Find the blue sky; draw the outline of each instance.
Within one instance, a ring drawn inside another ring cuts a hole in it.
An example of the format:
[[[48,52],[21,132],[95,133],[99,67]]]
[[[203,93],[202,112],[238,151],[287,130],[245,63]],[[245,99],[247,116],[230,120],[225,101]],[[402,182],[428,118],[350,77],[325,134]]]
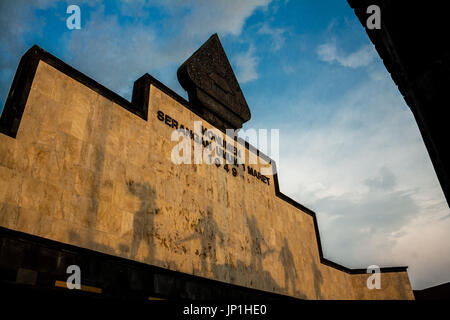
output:
[[[243,90],[253,117],[243,128],[276,128],[280,130],[280,154],[278,166],[281,190],[317,213],[325,256],[350,267],[363,267],[371,265],[408,265],[410,278],[415,290],[450,281],[450,222],[448,209],[415,121],[356,17],[345,0],[246,0],[212,0],[96,1],[2,0],[0,4],[0,38],[2,45],[0,53],[0,108],[2,108],[21,55],[35,43],[109,88],[129,99],[134,80],[148,72],[181,95],[187,97],[176,78],[176,70],[211,34],[218,33]],[[71,3],[81,7],[81,30],[66,29],[66,8]]]

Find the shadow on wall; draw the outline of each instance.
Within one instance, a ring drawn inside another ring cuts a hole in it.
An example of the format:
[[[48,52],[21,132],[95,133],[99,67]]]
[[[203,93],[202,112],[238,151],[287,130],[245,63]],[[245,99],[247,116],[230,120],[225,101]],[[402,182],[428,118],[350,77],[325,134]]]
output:
[[[148,256],[145,257],[151,261],[155,261],[154,226],[154,217],[159,211],[155,204],[156,194],[155,189],[147,182],[143,183],[135,182],[130,180],[126,184],[128,191],[140,200],[140,208],[134,213],[133,222],[132,238],[131,247],[127,244],[121,243],[117,246],[121,255],[135,260],[140,247],[144,243],[148,248]],[[71,242],[78,243],[85,243],[90,247],[105,253],[115,253],[115,249],[107,245],[101,244],[93,240],[93,231],[95,228],[95,224],[92,224],[88,231],[88,235],[87,239],[83,239],[80,234],[74,231],[69,231],[69,238]],[[98,206],[91,206],[89,214],[96,217]],[[93,200],[92,203],[97,203],[98,201]]]
[[[223,248],[224,240],[224,234],[220,230],[214,218],[212,208],[208,207],[206,211],[206,215],[200,218],[194,228],[195,233],[180,241],[182,242],[199,239],[201,248],[201,250],[194,253],[199,256],[201,260],[201,270],[202,274],[206,274],[208,271],[208,263],[212,273],[217,277],[217,241],[220,241],[220,244]]]
[[[128,181],[127,186],[130,193],[139,198],[140,202],[140,209],[134,213],[133,224],[133,233],[130,253],[130,257],[134,258],[138,252],[141,243],[145,243],[148,247],[148,258],[151,262],[155,260],[155,245],[154,241],[155,231],[154,217],[159,213],[159,209],[156,206],[155,199],[156,201],[156,192],[154,188],[150,186],[148,182],[142,183],[132,181]]]
[[[279,259],[283,266],[284,271],[285,285],[284,289],[288,292],[289,284],[290,282],[292,287],[293,292],[296,292],[296,280],[298,276],[294,260],[293,255],[289,247],[286,237],[283,237],[283,246],[280,251]]]
[[[200,211],[201,216],[194,227],[194,233],[183,239],[179,242],[198,240],[200,244],[200,250],[196,250],[195,254],[201,259],[201,270],[194,270],[194,274],[198,274],[204,276],[211,272],[215,279],[225,280],[234,283],[240,282],[239,280],[245,278],[245,282],[252,287],[258,286],[262,289],[295,296],[302,299],[306,299],[306,295],[297,290],[296,284],[299,278],[299,271],[295,264],[294,257],[286,237],[284,237],[282,247],[278,250],[269,246],[259,228],[255,216],[246,217],[247,225],[250,236],[250,265],[238,259],[233,261],[228,254],[225,264],[217,264],[217,249],[227,251],[225,240],[226,236],[220,229],[214,217],[214,211],[210,206],[205,211]],[[125,244],[119,244],[120,254],[136,260],[142,245],[146,246],[148,250],[145,260],[157,264],[155,252],[156,248],[155,241],[155,217],[161,213],[156,205],[156,190],[147,182],[136,182],[131,180],[126,182],[127,190],[140,200],[140,207],[134,214],[131,247]],[[264,270],[263,261],[266,256],[276,253],[284,272],[284,287],[279,286],[269,271]],[[314,286],[317,298],[321,299],[321,292],[320,288],[323,281],[321,273],[313,260],[312,267],[314,278]],[[104,252],[114,252],[114,248],[94,243],[95,248]],[[80,235],[70,232],[71,241],[80,242]],[[176,261],[166,262],[171,265],[176,266]]]
[[[287,239],[284,237],[284,243],[279,253],[279,260],[284,270],[285,280],[285,284],[284,288],[279,286],[269,271],[263,269],[263,258],[270,254],[274,254],[276,250],[270,247],[265,240],[257,224],[255,217],[247,218],[247,224],[250,234],[251,261],[249,266],[239,259],[235,261],[226,258],[226,263],[222,264],[217,264],[217,256],[218,244],[224,250],[228,249],[224,245],[225,235],[221,232],[215,219],[212,208],[208,207],[205,215],[200,218],[194,229],[196,232],[180,241],[190,241],[198,239],[200,242],[201,249],[195,253],[201,258],[201,267],[200,274],[205,276],[210,270],[216,279],[224,279],[228,280],[232,283],[236,283],[238,279],[245,277],[251,286],[258,284],[264,283],[264,289],[286,294],[290,293],[304,300],[307,296],[296,289],[296,282],[298,278],[298,274],[292,253],[289,247]],[[265,249],[263,253],[262,244]],[[289,292],[289,283],[291,288]]]
[[[314,277],[314,287],[316,295],[316,299],[322,299],[321,286],[323,282],[323,279],[322,274],[315,261],[313,257],[312,264],[312,273]]]
[[[249,219],[247,215],[247,224],[250,234],[251,259],[250,265],[251,269],[259,271],[263,270],[262,262],[263,258],[275,251],[268,245],[258,227],[255,216],[253,216]],[[261,244],[267,248],[263,254]]]

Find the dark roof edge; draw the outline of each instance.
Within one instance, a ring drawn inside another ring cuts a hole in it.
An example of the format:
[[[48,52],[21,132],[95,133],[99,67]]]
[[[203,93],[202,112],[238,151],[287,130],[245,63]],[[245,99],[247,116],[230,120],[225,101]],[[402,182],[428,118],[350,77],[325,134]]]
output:
[[[201,112],[194,106],[158,80],[147,73],[134,82],[133,93],[131,102],[82,73],[36,45],[35,45],[22,56],[14,78],[2,113],[0,117],[0,132],[13,138],[16,137],[19,126],[37,68],[39,61],[43,61],[70,77],[143,119],[147,122],[150,85],[154,86],[202,118]],[[266,161],[272,164],[275,172],[273,178],[276,196],[309,215],[312,216],[314,225],[320,260],[321,263],[328,266],[350,274],[362,274],[367,273],[366,269],[351,269],[324,258],[321,243],[319,230],[315,212],[307,208],[291,198],[280,192],[275,161],[242,139],[235,137],[235,140],[244,145],[247,149],[256,150],[258,155]],[[403,272],[407,270],[407,266],[389,267],[380,268],[380,272]]]

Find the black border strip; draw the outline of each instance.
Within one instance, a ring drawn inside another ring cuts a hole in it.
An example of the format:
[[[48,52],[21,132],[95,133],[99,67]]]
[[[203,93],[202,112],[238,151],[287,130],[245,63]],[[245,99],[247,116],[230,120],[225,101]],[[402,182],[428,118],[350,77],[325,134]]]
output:
[[[185,99],[156,79],[147,73],[134,82],[132,103],[64,62],[36,45],[35,45],[25,53],[21,59],[2,113],[0,117],[0,132],[14,138],[16,137],[22,115],[24,110],[39,61],[41,60],[52,66],[66,75],[74,79],[129,111],[147,121],[150,85],[154,86],[194,113],[198,116],[204,119],[199,110]],[[274,174],[273,179],[275,187],[275,195],[300,210],[311,216],[313,220],[320,259],[321,263],[328,266],[350,274],[363,274],[367,273],[366,269],[361,268],[355,269],[351,269],[324,258],[321,243],[319,230],[315,212],[309,209],[282,193],[279,188],[278,178],[276,168],[276,163],[269,157],[242,139],[234,137],[236,141],[244,145],[249,150],[256,150],[258,155],[264,160],[272,164],[274,169]],[[380,268],[380,272],[403,272],[407,271],[408,266],[400,266],[398,267],[386,267]]]

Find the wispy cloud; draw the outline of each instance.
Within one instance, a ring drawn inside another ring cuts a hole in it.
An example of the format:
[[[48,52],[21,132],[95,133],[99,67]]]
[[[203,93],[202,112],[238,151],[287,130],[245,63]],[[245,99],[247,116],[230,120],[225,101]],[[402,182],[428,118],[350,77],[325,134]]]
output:
[[[121,94],[129,98],[133,81],[146,72],[151,72],[156,69],[163,68],[174,61],[182,59],[176,50],[164,54],[153,30],[140,23],[135,23],[124,26],[120,25],[116,16],[108,16],[104,14],[102,7],[91,14],[91,19],[86,22],[81,32],[69,32],[63,37],[64,49],[64,54],[67,60],[78,69]]]
[[[190,9],[190,13],[184,17],[183,22],[186,33],[203,37],[215,32],[222,34],[231,34],[236,36],[240,34],[247,18],[257,9],[266,7],[272,0],[230,0],[226,1],[218,0],[203,0],[197,1],[191,0],[189,1],[181,1],[181,3],[187,3],[191,4]],[[166,4],[172,6],[173,3]],[[179,0],[174,3],[180,3]]]
[[[442,223],[442,217],[448,216],[448,208],[414,119],[387,73],[379,71],[384,77],[369,77],[337,100],[326,102],[334,104],[338,111],[328,120],[315,127],[300,127],[290,131],[283,130],[280,134],[282,139],[279,172],[281,190],[316,212],[324,248],[325,256],[340,263],[354,267],[364,267],[371,264],[386,265],[409,265],[411,281],[416,288],[423,287],[432,276],[425,277],[424,270],[433,270],[433,284],[449,281],[450,259],[426,253],[427,259],[417,257],[430,246],[434,252],[450,252],[450,237],[447,233],[449,222]],[[420,244],[417,249],[411,247],[411,242]],[[428,237],[421,237],[423,231]]]
[[[68,33],[62,20],[59,36],[54,42],[63,53],[61,58],[110,88],[130,99],[132,82],[145,72],[163,73],[162,80],[183,95],[185,94],[176,80],[176,68],[212,34],[217,32],[221,36],[239,36],[247,19],[257,10],[267,7],[271,0],[228,1],[214,0],[190,0],[152,1],[144,0],[118,2],[119,11],[114,13],[106,12],[105,7],[100,1],[81,0],[76,3],[89,5],[89,12],[82,12],[82,29]],[[47,0],[30,1],[18,0],[16,1],[1,1],[0,38],[3,44],[0,59],[1,72],[0,77],[0,95],[6,97],[19,57],[34,43],[28,43],[27,39],[41,31],[44,24],[37,10],[44,10],[56,6],[58,2]],[[149,8],[158,8],[166,14],[159,20],[170,36],[162,36],[149,25]],[[252,65],[243,68],[244,81],[249,81],[256,78],[255,66],[257,61],[246,55]],[[43,48],[53,52],[53,48]],[[131,18],[131,22],[123,18]]]
[[[255,50],[253,45],[250,45],[249,49],[245,52],[237,55],[234,60],[235,62],[237,73],[237,77],[240,83],[244,83],[252,81],[258,79],[258,73],[256,69],[258,63],[258,59],[255,55]]]
[[[283,46],[285,42],[285,40],[284,33],[287,31],[281,28],[275,28],[271,27],[267,24],[264,24],[258,31],[259,34],[264,35],[268,35],[271,39],[272,46],[271,49],[272,51],[276,51],[280,50]]]
[[[0,1],[0,40],[2,44],[0,55],[0,67],[1,71],[0,78],[0,96],[3,102],[0,107],[1,112],[17,66],[20,58],[31,45],[33,45],[36,38],[43,35],[43,31],[47,20],[38,14],[37,10],[47,10],[56,7],[59,2],[52,0],[37,0],[33,1],[21,0],[15,0],[13,1],[7,0],[5,1]],[[81,0],[76,3],[80,4],[86,3],[90,5],[98,4],[99,0]],[[61,2],[71,4],[71,0],[66,0]],[[63,29],[66,23],[62,23]]]
[[[345,67],[355,68],[369,65],[375,58],[376,54],[372,45],[365,45],[356,51],[349,54],[345,54],[337,47],[336,40],[333,40],[326,43],[320,45],[317,49],[317,54],[320,60],[330,63],[337,63]]]
[[[385,167],[381,167],[377,176],[373,178],[369,178],[364,181],[364,184],[368,186],[371,190],[390,190],[394,188],[396,184],[396,178],[392,171]]]

